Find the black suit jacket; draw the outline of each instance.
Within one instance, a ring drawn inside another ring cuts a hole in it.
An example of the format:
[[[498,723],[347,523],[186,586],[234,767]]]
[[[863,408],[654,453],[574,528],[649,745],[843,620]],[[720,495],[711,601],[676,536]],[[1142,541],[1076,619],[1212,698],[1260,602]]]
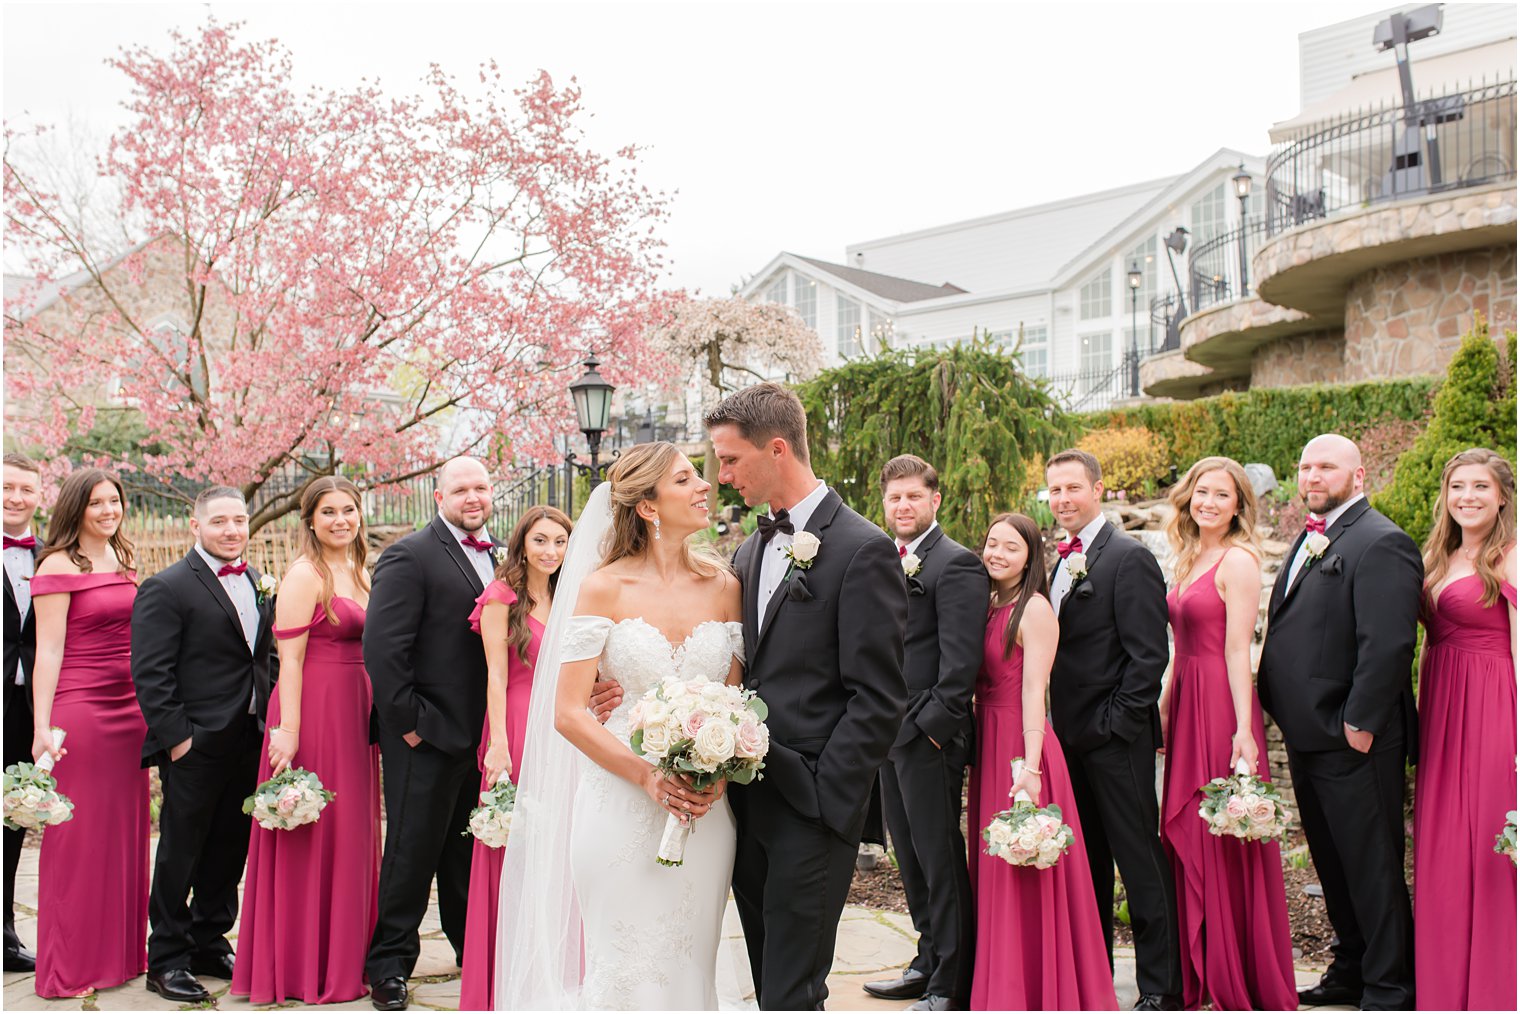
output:
[[[1052,723],[1063,745],[1076,750],[1093,750],[1115,736],[1129,743],[1143,736],[1154,746],[1161,746],[1158,702],[1168,658],[1166,587],[1158,562],[1142,543],[1118,531],[1106,521],[1086,551],[1087,574],[1069,588],[1059,610],[1059,645],[1050,680]]]
[[[9,707],[16,688],[15,678],[20,664],[24,669],[26,682],[21,693],[26,694],[34,664],[36,642],[35,619],[35,607],[29,610],[24,622],[21,617],[19,605],[15,598],[8,575],[4,581],[3,630],[4,639],[3,654],[4,706]],[[40,550],[40,544],[31,551],[34,561]]]
[[[376,565],[363,638],[363,655],[372,686],[381,735],[399,737],[414,730],[428,744],[451,754],[472,752],[478,746],[485,717],[487,668],[482,639],[470,629],[469,617],[484,588],[464,549],[440,517],[435,516],[428,526],[398,541],[384,551]]]
[[[143,749],[143,766],[166,763],[170,749],[190,737],[193,749],[217,751],[217,738],[248,714],[250,694],[255,695],[255,714],[261,724],[267,709],[277,658],[271,629],[274,609],[272,596],[259,601],[259,624],[253,651],[249,650],[236,609],[217,577],[194,548],[182,560],[141,583],[132,612],[131,671],[139,704],[148,728]],[[256,586],[260,574],[250,566],[244,576]]]
[[[745,683],[767,703],[771,742],[763,773],[790,806],[850,842],[859,841],[876,775],[901,727],[907,694],[902,670],[908,593],[896,547],[883,531],[850,509],[831,488],[804,527],[820,539],[820,549],[810,569],[795,569],[770,599],[763,628],[758,615],[761,540],[757,532],[741,546],[734,560],[744,587],[744,630],[747,664]]]
[[[1380,736],[1402,728],[1411,759],[1417,754],[1417,731],[1411,674],[1424,565],[1412,539],[1363,499],[1349,507],[1325,533],[1330,543],[1320,558],[1307,560],[1290,588],[1287,574],[1305,536],[1300,535],[1279,574],[1268,607],[1268,629],[1259,665],[1258,690],[1263,705],[1282,729],[1286,745],[1305,752],[1347,748],[1343,722]]]
[[[908,610],[904,669],[909,696],[906,717],[897,741],[900,745],[923,733],[943,747],[964,736],[968,744],[972,726],[971,701],[982,658],[990,582],[978,557],[936,527],[925,537],[914,552],[922,564],[917,574],[908,578]]]

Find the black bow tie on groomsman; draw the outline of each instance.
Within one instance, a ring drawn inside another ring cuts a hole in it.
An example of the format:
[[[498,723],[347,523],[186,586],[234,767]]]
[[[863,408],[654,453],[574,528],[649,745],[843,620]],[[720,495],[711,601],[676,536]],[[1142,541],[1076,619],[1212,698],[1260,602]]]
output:
[[[779,531],[790,535],[795,534],[795,527],[790,519],[788,510],[783,508],[775,512],[773,516],[769,515],[757,515],[757,528],[760,534],[762,546],[767,544]]]

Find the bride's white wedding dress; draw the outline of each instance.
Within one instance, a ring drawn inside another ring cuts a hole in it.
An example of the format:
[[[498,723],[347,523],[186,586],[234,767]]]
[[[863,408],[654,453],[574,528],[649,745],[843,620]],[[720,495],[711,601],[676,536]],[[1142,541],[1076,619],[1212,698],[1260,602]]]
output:
[[[585,972],[579,1003],[585,1009],[717,1009],[716,967],[735,851],[735,824],[726,796],[695,824],[686,844],[684,864],[675,868],[659,865],[655,858],[667,814],[643,790],[582,757],[570,828],[570,866],[585,937]],[[624,700],[606,721],[605,730],[626,745],[630,710],[648,689],[671,675],[688,680],[725,681],[734,656],[742,658],[742,624],[710,620],[698,624],[681,645],[671,643],[659,630],[639,617],[614,622],[598,615],[571,617],[561,647],[561,664],[600,656],[600,671],[623,686]]]

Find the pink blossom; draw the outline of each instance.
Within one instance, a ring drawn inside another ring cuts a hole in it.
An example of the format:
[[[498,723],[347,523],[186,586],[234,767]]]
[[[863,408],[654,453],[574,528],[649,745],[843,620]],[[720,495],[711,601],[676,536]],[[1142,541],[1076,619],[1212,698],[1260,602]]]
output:
[[[698,710],[694,710],[686,716],[683,722],[683,730],[687,737],[695,737],[705,723],[707,717],[704,712]]]
[[[1248,812],[1245,802],[1238,796],[1231,796],[1228,800],[1224,809],[1227,816],[1233,820],[1240,820],[1246,818]]]
[[[281,790],[276,799],[275,809],[282,815],[288,815],[294,812],[301,800],[302,794],[300,790],[294,786],[287,786]]]

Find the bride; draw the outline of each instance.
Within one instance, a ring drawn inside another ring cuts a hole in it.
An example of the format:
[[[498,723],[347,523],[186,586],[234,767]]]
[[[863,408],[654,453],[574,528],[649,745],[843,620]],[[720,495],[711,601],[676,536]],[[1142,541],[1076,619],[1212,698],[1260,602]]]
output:
[[[571,536],[536,670],[514,821],[503,862],[499,907],[497,1009],[717,1009],[716,967],[735,849],[734,821],[721,785],[700,793],[681,780],[668,778],[628,746],[628,715],[647,689],[669,675],[738,683],[741,675],[742,637],[740,584],[720,558],[692,544],[689,537],[708,526],[708,485],[672,443],[639,444],[620,458],[591,497]],[[659,841],[668,813],[697,822],[686,844],[684,865],[674,869],[655,863]],[[602,727],[586,708],[598,672],[621,683],[625,697]]]

